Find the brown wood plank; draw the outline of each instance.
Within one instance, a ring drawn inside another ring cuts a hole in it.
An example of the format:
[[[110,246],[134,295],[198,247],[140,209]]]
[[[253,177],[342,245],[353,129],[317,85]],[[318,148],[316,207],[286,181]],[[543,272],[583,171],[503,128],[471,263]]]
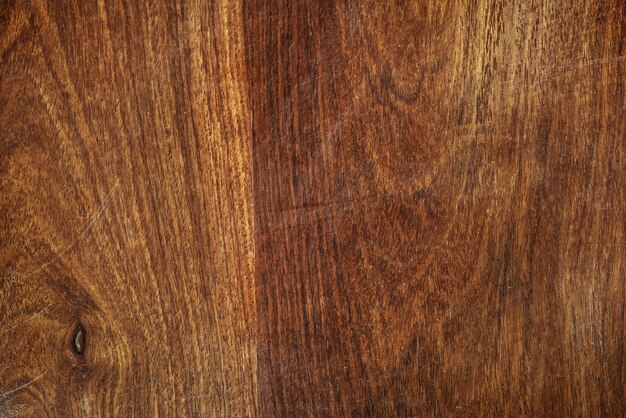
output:
[[[0,417],[71,416],[621,416],[626,414],[626,164],[625,74],[626,4],[622,0],[320,1],[307,0],[185,1],[46,1],[0,0]]]
[[[323,2],[251,1],[247,9],[247,53],[251,82],[256,229],[256,278],[260,412],[265,416],[615,416],[624,414],[626,368],[624,346],[626,185],[623,57],[625,2],[612,1],[425,1],[403,2],[353,1]]]
[[[241,7],[227,2],[154,2],[114,1],[62,2],[8,2],[2,6],[1,156],[0,211],[2,215],[0,311],[0,416],[251,416],[255,406],[256,354],[252,330],[255,323],[250,121],[244,56]],[[71,349],[78,323],[84,330],[84,352],[80,356]]]

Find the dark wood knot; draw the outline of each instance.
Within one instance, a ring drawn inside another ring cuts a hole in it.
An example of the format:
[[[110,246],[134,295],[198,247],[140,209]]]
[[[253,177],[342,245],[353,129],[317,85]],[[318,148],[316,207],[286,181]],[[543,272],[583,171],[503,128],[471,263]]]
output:
[[[82,356],[84,352],[85,348],[86,338],[86,333],[82,325],[79,323],[76,327],[74,334],[72,346],[74,351],[77,355]]]

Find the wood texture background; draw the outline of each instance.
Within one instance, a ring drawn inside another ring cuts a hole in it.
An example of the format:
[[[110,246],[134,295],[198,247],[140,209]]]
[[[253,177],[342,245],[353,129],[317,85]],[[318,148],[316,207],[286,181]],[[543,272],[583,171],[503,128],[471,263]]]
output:
[[[0,0],[0,417],[162,416],[624,416],[626,412],[626,70],[625,65],[626,3],[619,0],[320,1],[304,0],[128,1]]]

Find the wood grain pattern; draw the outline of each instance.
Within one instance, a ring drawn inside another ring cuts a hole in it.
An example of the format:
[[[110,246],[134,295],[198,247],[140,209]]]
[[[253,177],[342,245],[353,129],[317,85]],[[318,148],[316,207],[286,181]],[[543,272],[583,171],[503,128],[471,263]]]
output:
[[[43,1],[1,0],[0,9],[0,416],[626,416],[626,77],[623,46],[626,39],[626,3],[620,0],[324,1],[302,0],[190,1]]]
[[[8,342],[0,352],[1,387],[0,416],[155,416],[252,415],[256,398],[255,309],[253,266],[253,240],[250,123],[241,26],[241,9],[224,2],[212,5],[201,3],[86,2],[16,3],[3,6],[2,125],[2,317],[2,339]],[[85,329],[84,353],[78,356],[71,349],[77,323]]]

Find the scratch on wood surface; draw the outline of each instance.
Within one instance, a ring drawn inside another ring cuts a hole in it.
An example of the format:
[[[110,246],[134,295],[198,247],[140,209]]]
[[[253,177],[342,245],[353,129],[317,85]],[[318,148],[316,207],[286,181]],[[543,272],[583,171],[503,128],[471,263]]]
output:
[[[34,378],[20,386],[16,388],[0,394],[0,398],[4,398],[9,396],[25,388],[34,383],[40,379],[45,375],[47,374],[49,370],[47,370]]]
[[[52,303],[50,303],[41,309],[16,322],[16,323],[9,327],[5,329],[0,329],[0,335],[5,333],[20,326],[28,321],[33,319],[47,311],[52,305]]]
[[[94,226],[96,222],[102,215],[104,211],[110,202],[113,193],[119,185],[119,178],[118,180],[109,192],[97,210],[86,224],[71,238],[67,242],[55,256],[32,271],[26,274],[25,277],[29,277],[37,273],[59,259],[64,254],[72,248],[78,241],[81,238]]]

